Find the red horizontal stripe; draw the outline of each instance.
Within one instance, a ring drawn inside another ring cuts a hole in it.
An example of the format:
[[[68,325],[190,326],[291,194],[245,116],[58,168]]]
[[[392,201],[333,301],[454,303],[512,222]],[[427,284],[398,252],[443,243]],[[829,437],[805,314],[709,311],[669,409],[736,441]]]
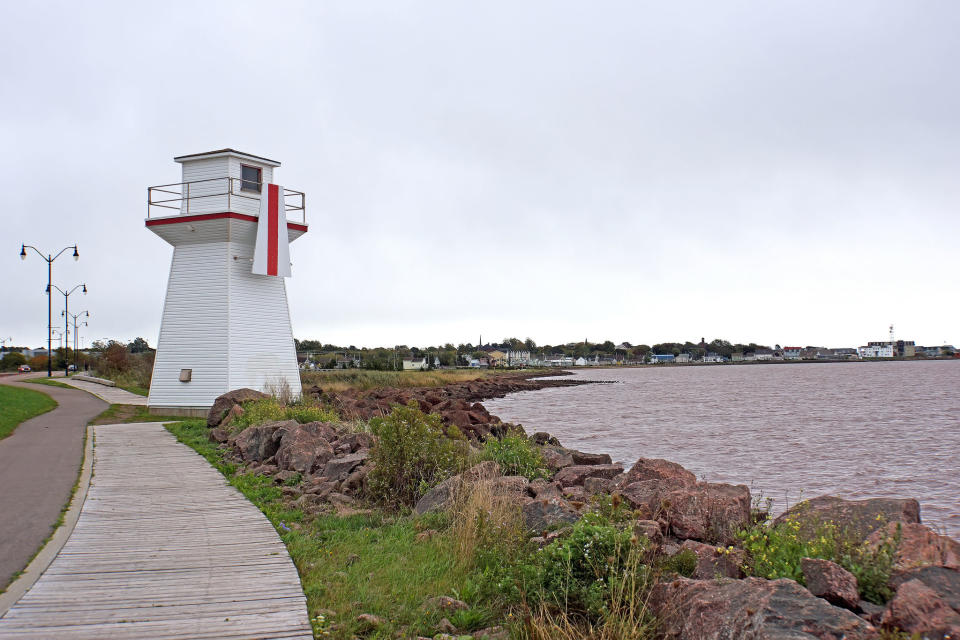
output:
[[[172,224],[194,222],[219,219],[234,219],[257,222],[258,218],[255,216],[233,212],[220,212],[222,213],[199,214],[184,216],[176,216],[165,218],[150,219],[146,220],[146,227]],[[307,225],[291,222],[287,223],[288,228],[300,231],[306,232],[308,229]]]

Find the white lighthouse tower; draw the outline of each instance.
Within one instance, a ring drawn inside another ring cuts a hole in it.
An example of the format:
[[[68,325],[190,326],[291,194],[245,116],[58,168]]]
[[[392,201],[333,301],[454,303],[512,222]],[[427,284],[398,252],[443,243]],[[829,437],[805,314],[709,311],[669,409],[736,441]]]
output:
[[[296,397],[302,392],[290,320],[284,277],[290,274],[288,243],[307,232],[304,194],[274,184],[277,161],[229,149],[176,157],[182,168],[182,182],[149,188],[147,227],[174,247],[148,403],[151,412],[178,415],[204,415],[217,397],[230,390],[245,387],[263,391],[285,391]]]

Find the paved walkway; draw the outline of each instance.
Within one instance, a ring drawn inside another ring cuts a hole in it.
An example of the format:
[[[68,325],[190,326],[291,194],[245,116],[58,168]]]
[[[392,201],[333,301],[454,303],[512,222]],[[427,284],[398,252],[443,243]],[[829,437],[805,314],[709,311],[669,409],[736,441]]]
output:
[[[70,378],[60,378],[58,381],[88,392],[111,404],[121,404],[147,406],[147,397],[138,395],[116,387],[112,387],[92,382],[77,380]]]
[[[312,638],[299,576],[282,542],[268,520],[201,457],[178,441],[158,423],[91,426],[94,434],[94,469],[89,491],[73,533],[50,567],[24,597],[0,620],[0,639],[47,638],[72,639],[89,638]]]
[[[23,376],[0,378],[0,383],[46,393],[60,405],[53,410],[20,424],[12,435],[0,441],[0,589],[5,587],[14,573],[22,570],[51,532],[76,483],[82,459],[85,427],[90,420],[107,408],[107,404],[98,398],[82,392],[63,388],[18,382]]]

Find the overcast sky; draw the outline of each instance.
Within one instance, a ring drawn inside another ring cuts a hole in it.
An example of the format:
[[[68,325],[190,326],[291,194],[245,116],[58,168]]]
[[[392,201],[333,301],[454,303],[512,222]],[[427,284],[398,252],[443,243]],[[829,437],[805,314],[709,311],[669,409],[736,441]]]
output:
[[[92,313],[83,340],[144,337],[155,346],[172,248],[144,227],[146,186],[180,181],[177,155],[230,147],[282,161],[278,182],[307,193],[309,233],[292,245],[293,278],[287,281],[294,336],[347,345],[421,345],[532,337],[542,344],[587,339],[648,343],[719,338],[786,345],[854,346],[885,338],[892,321],[898,337],[924,344],[959,343],[960,204],[960,4],[953,2],[471,2],[6,3],[0,28],[3,63],[0,108],[0,184],[6,197],[0,247],[0,337],[35,347],[46,341],[46,265],[35,253],[18,260],[21,241],[51,252],[78,242],[80,262],[64,256],[54,263],[54,283],[65,289],[85,281],[90,294],[71,296],[71,310]],[[64,299],[56,296],[55,325]]]

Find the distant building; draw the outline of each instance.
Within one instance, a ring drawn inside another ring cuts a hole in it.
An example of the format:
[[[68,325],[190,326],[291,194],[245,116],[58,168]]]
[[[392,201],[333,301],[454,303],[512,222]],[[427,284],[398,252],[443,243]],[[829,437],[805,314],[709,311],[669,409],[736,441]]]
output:
[[[688,353],[681,353],[676,355],[673,361],[677,363],[687,363],[691,362],[691,355]]]
[[[703,358],[703,362],[708,363],[723,363],[723,358],[720,354],[713,352],[708,352]]]
[[[675,357],[674,354],[651,354],[651,361],[655,363],[671,363],[675,361]]]
[[[735,362],[744,361],[745,357],[743,352],[735,352],[731,354],[731,360]]]
[[[583,357],[582,356],[577,358],[574,362],[574,366],[586,366],[587,364],[587,360]]]
[[[420,358],[403,358],[402,362],[403,370],[425,370],[429,368],[427,356]]]
[[[800,359],[802,356],[803,349],[800,347],[783,347],[783,359]]]
[[[890,343],[871,343],[866,346],[862,346],[857,349],[858,356],[863,359],[880,358],[894,358],[894,346]]]
[[[753,352],[754,358],[752,359],[759,361],[766,361],[773,360],[775,353],[772,349],[764,348],[758,348]]]

